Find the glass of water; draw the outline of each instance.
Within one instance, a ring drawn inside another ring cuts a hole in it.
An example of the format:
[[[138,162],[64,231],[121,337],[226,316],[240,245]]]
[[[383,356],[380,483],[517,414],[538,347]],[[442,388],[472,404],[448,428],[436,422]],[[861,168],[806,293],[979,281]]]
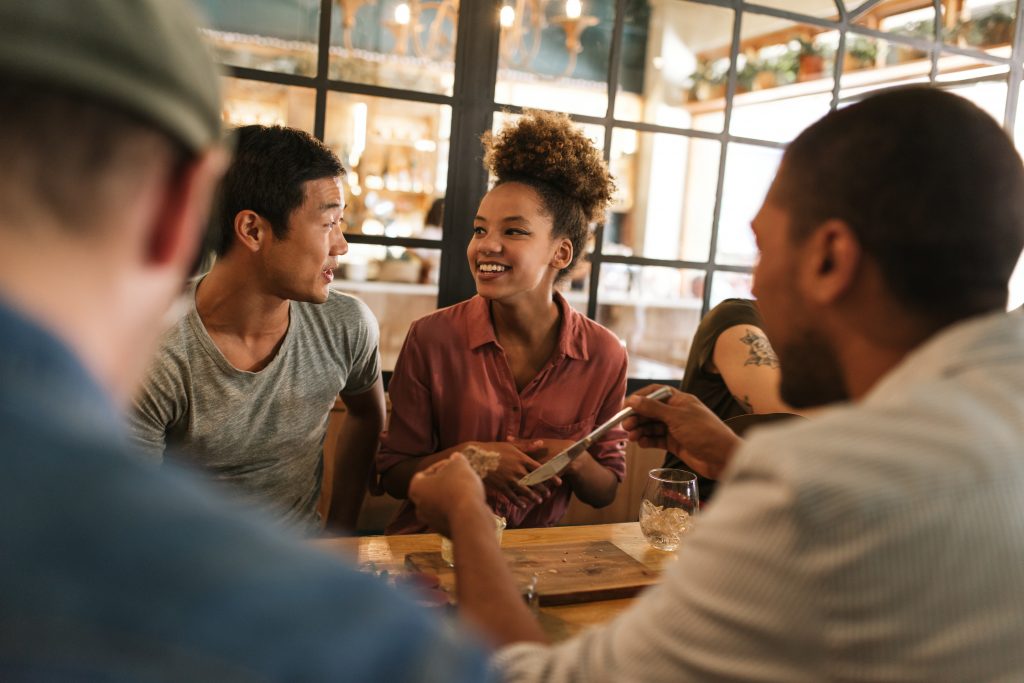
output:
[[[640,507],[639,520],[642,532],[650,545],[658,550],[673,551],[677,549],[681,538],[691,526],[693,517],[699,506],[699,499],[696,474],[684,470],[669,468],[659,468],[650,471]]]

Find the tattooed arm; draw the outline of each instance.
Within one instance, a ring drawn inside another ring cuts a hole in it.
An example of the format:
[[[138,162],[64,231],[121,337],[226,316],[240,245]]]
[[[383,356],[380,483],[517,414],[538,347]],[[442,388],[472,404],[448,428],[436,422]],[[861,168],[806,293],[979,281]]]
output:
[[[720,334],[714,346],[711,370],[719,373],[735,399],[751,413],[794,412],[780,399],[778,390],[780,378],[779,361],[764,332],[756,326],[743,324],[731,327]]]

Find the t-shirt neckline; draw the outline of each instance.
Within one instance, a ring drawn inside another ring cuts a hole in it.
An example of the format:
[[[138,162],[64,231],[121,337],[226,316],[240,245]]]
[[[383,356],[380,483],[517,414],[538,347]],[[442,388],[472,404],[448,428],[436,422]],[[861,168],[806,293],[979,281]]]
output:
[[[230,363],[209,334],[198,312],[196,297],[198,286],[205,276],[196,279],[191,285],[188,296],[190,303],[188,315],[189,322],[193,328],[200,343],[208,354],[221,369],[227,373],[243,376],[260,376],[275,367],[287,353],[292,344],[294,323],[292,302],[289,300],[289,320],[285,335],[275,355],[266,366],[257,371],[251,371],[239,369]]]

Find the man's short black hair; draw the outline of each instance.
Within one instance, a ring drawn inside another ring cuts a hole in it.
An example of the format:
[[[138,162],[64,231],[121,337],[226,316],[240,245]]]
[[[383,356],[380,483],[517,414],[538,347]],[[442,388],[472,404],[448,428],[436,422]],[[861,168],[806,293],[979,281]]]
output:
[[[965,99],[934,88],[917,86],[882,92],[825,117],[802,133],[786,150],[773,196],[791,213],[793,238],[800,241],[825,220],[841,219],[851,226],[867,255],[877,262],[892,294],[909,311],[940,325],[984,312],[1006,309],[1007,285],[1024,244],[1024,167],[1008,136],[989,115]]]
[[[304,182],[345,176],[345,170],[337,156],[321,142],[304,131],[280,126],[249,125],[236,129],[234,158],[222,182],[213,228],[213,247],[219,257],[226,254],[234,241],[234,218],[242,210],[254,211],[269,222],[276,237],[283,238],[287,233],[289,215],[304,202]]]

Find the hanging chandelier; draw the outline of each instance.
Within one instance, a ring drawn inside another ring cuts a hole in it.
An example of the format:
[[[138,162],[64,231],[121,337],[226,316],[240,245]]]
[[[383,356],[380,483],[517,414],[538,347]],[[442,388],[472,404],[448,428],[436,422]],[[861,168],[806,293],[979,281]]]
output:
[[[572,75],[582,49],[581,36],[585,30],[598,24],[599,18],[584,13],[583,0],[507,0],[497,13],[501,32],[501,61],[504,66],[522,69],[530,67],[539,54],[544,30],[550,25],[557,26],[564,34],[564,47],[569,58],[563,75]],[[390,14],[381,22],[394,38],[394,54],[401,55],[412,54],[418,57],[438,61],[453,61],[455,37],[460,0],[409,0],[394,5]],[[341,21],[344,47],[352,50],[352,34],[360,8],[377,0],[336,0],[342,12]]]

